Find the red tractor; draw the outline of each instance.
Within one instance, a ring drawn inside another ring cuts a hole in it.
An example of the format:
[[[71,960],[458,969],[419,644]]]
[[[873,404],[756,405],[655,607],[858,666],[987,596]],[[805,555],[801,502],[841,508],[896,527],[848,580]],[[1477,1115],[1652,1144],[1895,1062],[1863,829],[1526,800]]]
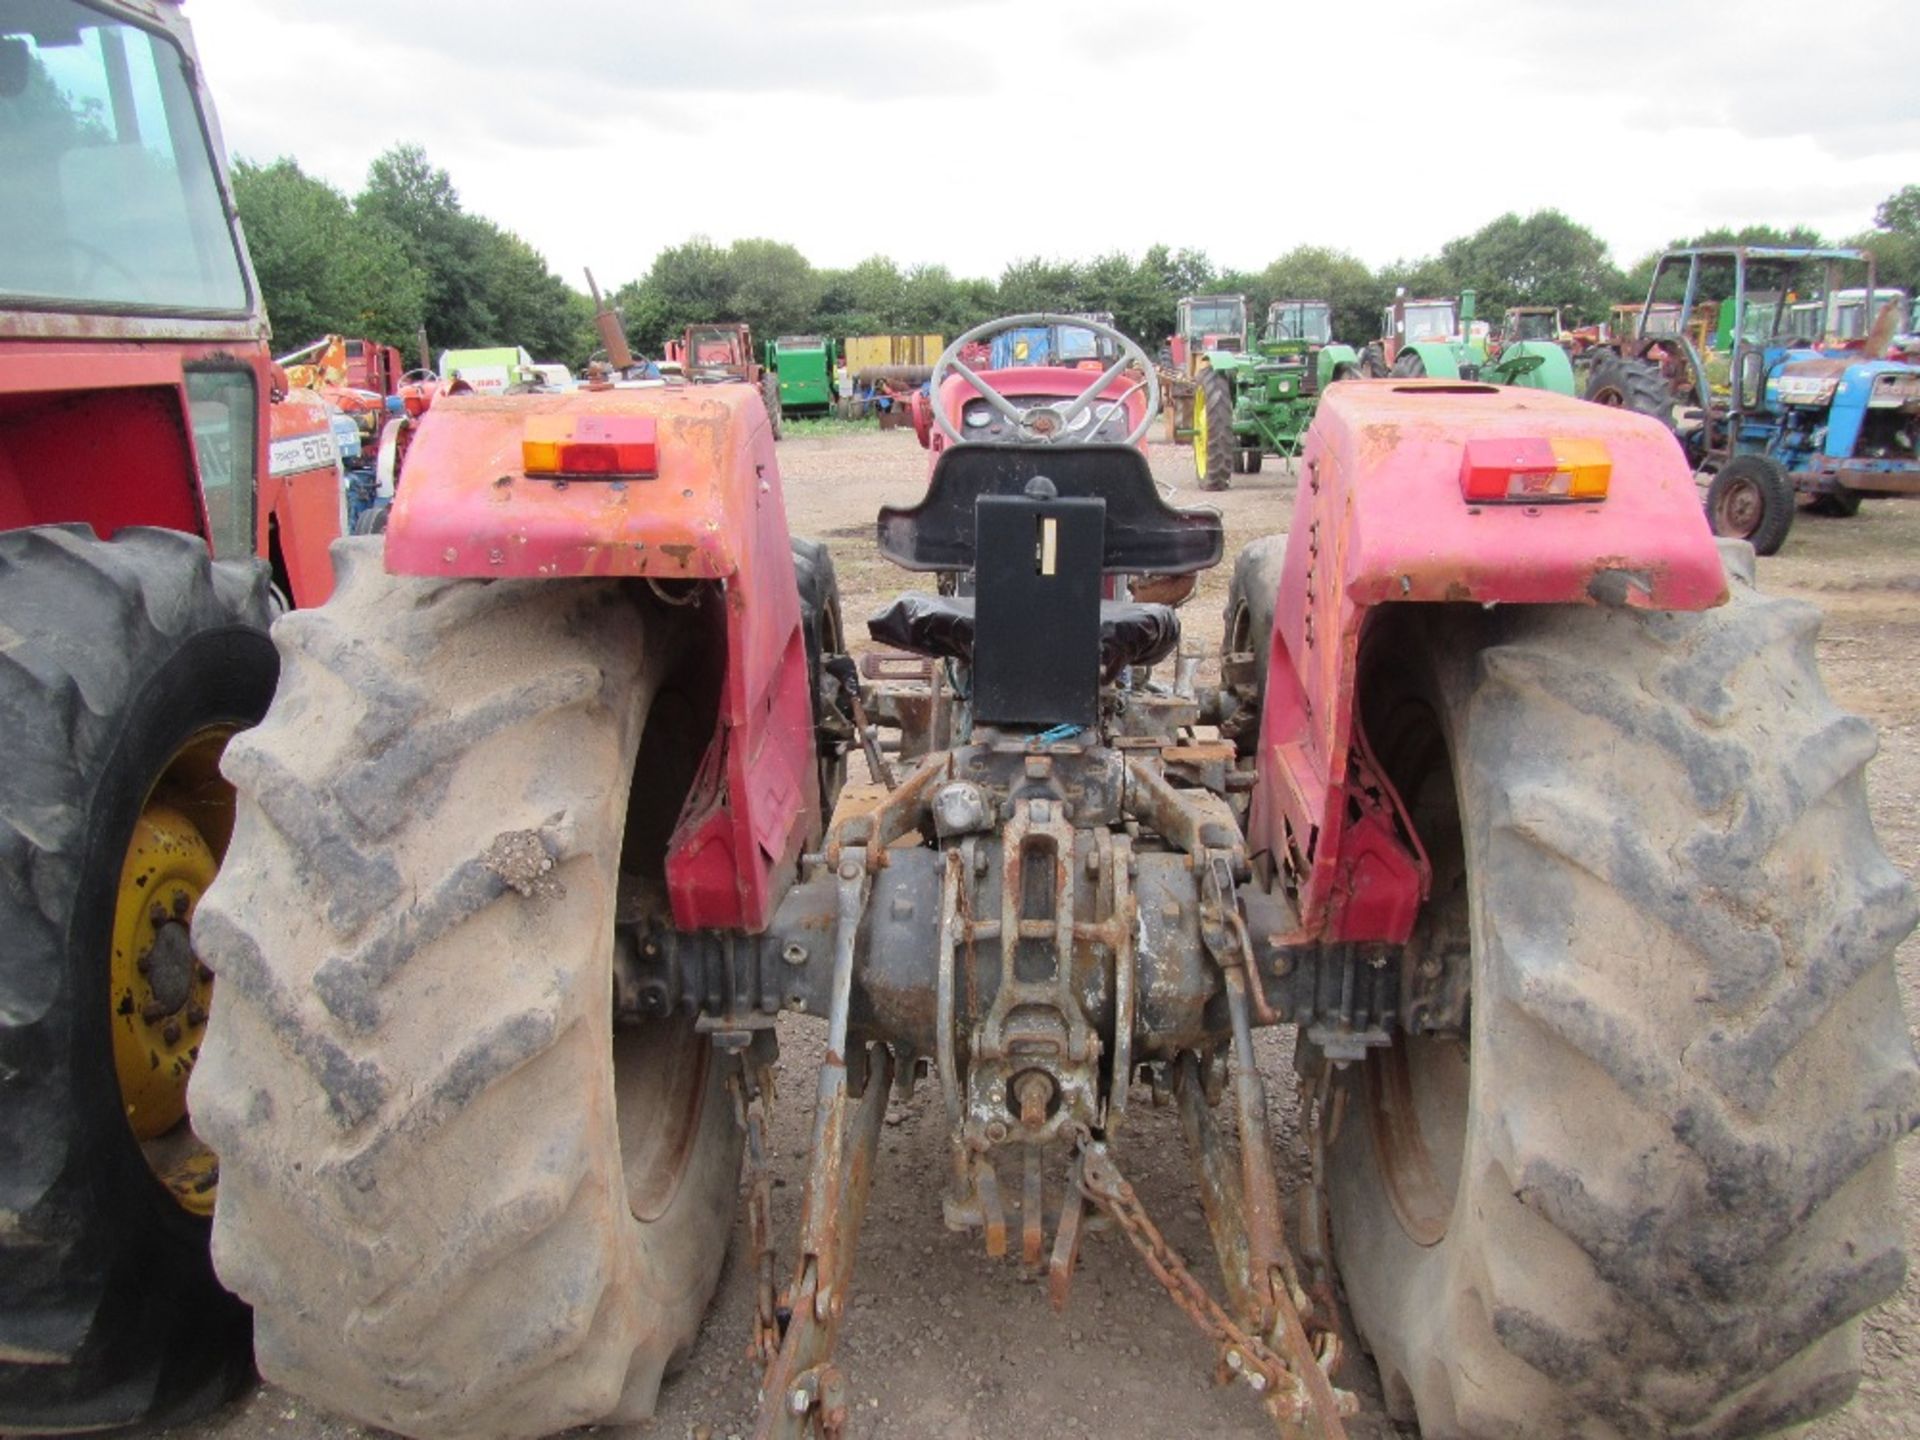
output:
[[[680,340],[667,342],[666,359],[680,366],[687,381],[694,383],[739,381],[759,389],[772,420],[774,440],[781,438],[778,378],[760,362],[751,337],[750,327],[743,323],[710,323],[687,326]]]
[[[220,1402],[253,1374],[248,1310],[215,1280],[208,1247],[218,1167],[187,1121],[187,1081],[201,1048],[212,981],[189,947],[189,926],[232,835],[234,796],[218,770],[227,741],[265,713],[279,669],[266,629],[277,609],[323,601],[333,586],[327,545],[340,534],[341,473],[325,404],[309,391],[283,393],[191,37],[175,6],[47,0],[0,15],[0,541],[0,708],[7,740],[0,780],[0,1348],[0,1432],[71,1431],[184,1418]]]
[[[1221,516],[1165,502],[1134,439],[1154,410],[1149,357],[1122,339],[1124,367],[1094,378],[968,367],[941,356],[940,445],[922,498],[878,513],[879,551],[926,582],[869,620],[890,679],[863,679],[845,649],[827,554],[789,537],[768,409],[743,386],[620,388],[439,405],[417,439],[385,544],[344,543],[336,597],[275,627],[284,670],[270,715],[225,755],[241,804],[227,864],[193,927],[219,985],[193,1107],[225,1167],[215,1228],[220,1274],[255,1307],[263,1372],[363,1422],[418,1437],[517,1437],[647,1416],[666,1365],[693,1342],[723,1264],[745,1155],[763,1405],[756,1437],[844,1436],[859,1382],[834,1359],[889,1094],[930,1074],[951,1139],[942,1210],[1068,1301],[1083,1244],[1134,1247],[1281,1432],[1341,1436],[1355,1405],[1344,1296],[1393,1414],[1433,1435],[1756,1433],[1839,1404],[1855,1383],[1859,1319],[1902,1275],[1892,1149],[1920,1112],[1920,1083],[1891,958],[1916,919],[1915,894],[1876,844],[1860,781],[1873,733],[1831,705],[1813,668],[1814,611],[1758,593],[1747,546],[1715,544],[1672,438],[1655,420],[1537,391],[1406,379],[1330,388],[1306,439],[1292,525],[1235,560],[1218,685],[1203,684],[1176,609],[1140,598],[1134,576],[1193,576],[1223,561]],[[797,1248],[782,1268],[771,1234],[766,1108],[781,1013],[826,1023]],[[1123,1173],[1146,1092],[1178,1106],[1225,1289],[1216,1293],[1168,1243]],[[1310,1162],[1287,1223],[1254,1038],[1264,1025],[1292,1029]],[[841,785],[855,744],[873,774]]]

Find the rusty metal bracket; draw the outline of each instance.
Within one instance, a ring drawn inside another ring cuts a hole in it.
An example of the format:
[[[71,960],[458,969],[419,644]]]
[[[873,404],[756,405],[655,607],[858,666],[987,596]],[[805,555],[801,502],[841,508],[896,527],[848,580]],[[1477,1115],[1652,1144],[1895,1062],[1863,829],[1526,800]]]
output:
[[[800,1440],[811,1429],[830,1440],[837,1440],[846,1419],[845,1384],[831,1358],[845,1312],[856,1249],[893,1076],[893,1054],[883,1046],[870,1047],[857,1056],[849,1054],[848,1033],[856,938],[871,887],[864,851],[847,847],[838,860],[835,953],[826,1051],[819,1077],[812,1149],[801,1218],[802,1246],[784,1308],[791,1318],[765,1375],[754,1440]],[[865,1058],[864,1090],[855,1110],[851,1096],[850,1061]]]

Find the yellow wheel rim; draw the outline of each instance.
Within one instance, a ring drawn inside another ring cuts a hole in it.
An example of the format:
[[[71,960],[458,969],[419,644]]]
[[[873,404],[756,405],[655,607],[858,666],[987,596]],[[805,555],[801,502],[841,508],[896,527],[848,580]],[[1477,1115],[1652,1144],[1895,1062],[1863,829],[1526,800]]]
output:
[[[108,999],[116,1076],[127,1121],[151,1168],[184,1208],[201,1215],[212,1214],[218,1165],[187,1124],[187,1085],[203,1039],[212,987],[211,973],[192,955],[188,928],[199,900],[215,877],[232,825],[232,797],[216,767],[231,730],[222,727],[200,733],[179,750],[162,774],[137,821],[122,866],[112,926]]]
[[[1208,478],[1208,432],[1206,394],[1204,388],[1197,388],[1194,395],[1193,442],[1197,477],[1203,481]]]

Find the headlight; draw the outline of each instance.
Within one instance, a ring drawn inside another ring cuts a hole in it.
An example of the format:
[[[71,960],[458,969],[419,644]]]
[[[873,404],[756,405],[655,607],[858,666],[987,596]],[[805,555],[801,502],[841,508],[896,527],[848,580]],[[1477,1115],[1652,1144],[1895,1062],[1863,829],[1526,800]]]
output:
[[[967,407],[963,413],[964,424],[969,427],[980,427],[988,425],[993,417],[992,407],[982,402]]]

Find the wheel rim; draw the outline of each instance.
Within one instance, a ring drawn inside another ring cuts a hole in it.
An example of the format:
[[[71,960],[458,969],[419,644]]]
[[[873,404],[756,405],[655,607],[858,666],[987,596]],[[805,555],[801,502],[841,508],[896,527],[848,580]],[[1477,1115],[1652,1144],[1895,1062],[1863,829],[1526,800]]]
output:
[[[109,1023],[122,1110],[150,1168],[182,1208],[202,1217],[212,1213],[218,1178],[217,1159],[193,1134],[188,1120],[187,1087],[204,1035],[212,988],[212,974],[192,953],[188,931],[199,900],[217,873],[233,825],[233,794],[218,772],[218,761],[234,729],[223,725],[198,732],[176,751],[147,797],[124,856],[115,899],[109,958]]]
[[[617,1027],[613,1041],[616,1115],[629,1210],[642,1223],[656,1220],[669,1209],[691,1164],[706,1102],[711,1059],[711,1043],[687,1020],[679,1017]]]
[[[1716,533],[1735,538],[1749,538],[1758,530],[1764,511],[1764,497],[1757,483],[1743,477],[1734,477],[1724,482],[1714,503],[1713,526]]]
[[[1208,458],[1209,454],[1209,438],[1207,397],[1204,386],[1196,387],[1194,398],[1194,455],[1197,477],[1203,481],[1209,478]]]
[[[1467,1143],[1471,1097],[1470,1036],[1461,1034],[1403,1032],[1390,1047],[1372,1052],[1364,1064],[1363,1098],[1376,1161],[1392,1210],[1409,1239],[1424,1248],[1438,1244],[1446,1235],[1456,1203]],[[1403,702],[1389,715],[1380,752],[1383,765],[1408,807],[1410,817],[1427,850],[1432,869],[1432,895],[1415,937],[1425,950],[1470,964],[1470,929],[1467,899],[1465,845],[1449,753],[1437,716],[1425,702]]]

